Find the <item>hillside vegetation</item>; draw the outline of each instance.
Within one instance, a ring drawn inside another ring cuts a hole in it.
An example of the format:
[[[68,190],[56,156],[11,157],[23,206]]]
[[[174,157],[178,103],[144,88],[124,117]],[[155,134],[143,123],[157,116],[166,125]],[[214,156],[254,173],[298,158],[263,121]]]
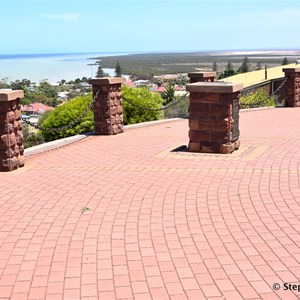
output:
[[[236,71],[242,63],[245,56],[245,54],[223,55],[217,52],[184,52],[182,53],[163,53],[135,54],[119,56],[99,57],[98,63],[104,68],[115,68],[118,61],[121,66],[123,74],[135,75],[140,78],[149,79],[154,75],[168,74],[173,73],[186,73],[195,71],[195,68],[212,70],[214,63],[216,63],[219,71],[224,70],[229,62],[230,62]],[[246,54],[249,59],[250,68],[254,70],[257,68],[257,65],[264,66],[265,64],[270,67],[282,64],[283,57],[276,55],[256,55]],[[295,61],[295,57],[289,57],[289,61]]]

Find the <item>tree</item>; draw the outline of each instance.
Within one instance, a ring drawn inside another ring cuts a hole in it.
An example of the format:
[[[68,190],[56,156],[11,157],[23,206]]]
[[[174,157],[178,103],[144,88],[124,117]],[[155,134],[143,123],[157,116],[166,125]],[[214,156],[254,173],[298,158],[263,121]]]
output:
[[[13,82],[11,82],[11,85],[12,89],[17,90],[23,90],[29,87],[31,83],[31,81],[27,79],[23,79],[20,81],[21,80],[17,80]]]
[[[1,79],[0,80],[0,89],[4,89],[11,88],[11,85],[9,83],[9,77],[5,77]]]
[[[95,77],[98,78],[108,77],[109,75],[103,71],[102,67],[101,66],[100,64],[98,67],[98,69]]]
[[[64,80],[63,78],[59,83],[60,86],[65,84],[66,82],[65,78]]]
[[[24,146],[24,148],[28,148],[34,146],[44,143],[45,141],[43,137],[40,132],[31,131],[29,126],[28,124],[24,124],[23,127]]]
[[[34,103],[42,103],[49,106],[55,106],[60,102],[56,100],[58,99],[51,98],[41,93],[35,92],[34,93],[30,93],[25,97],[21,99],[21,103],[23,104]]]
[[[154,82],[153,83],[157,85],[159,87],[161,87],[163,83],[163,80],[161,79],[156,79],[152,81]]]
[[[165,86],[166,91],[162,93],[162,97],[164,100],[163,105],[165,105],[171,102],[175,99],[175,86],[171,84],[167,84],[169,85]]]
[[[230,61],[228,61],[226,68],[219,76],[219,79],[221,79],[229,77],[234,75],[237,73],[234,70],[232,65]]]
[[[217,72],[218,70],[218,66],[216,62],[214,62],[212,68],[213,71]]]
[[[182,85],[187,85],[185,84],[189,83],[189,79],[188,76],[184,75],[181,74],[181,76],[180,74],[176,81],[177,84]]]
[[[31,85],[31,81],[27,79],[23,79],[21,80],[17,80],[13,82],[11,82],[10,87],[14,90],[23,90],[24,92],[24,98],[21,99],[22,104],[32,103],[30,99],[32,95],[33,94],[29,92],[29,86]]]
[[[250,71],[250,65],[248,57],[246,57],[248,56],[244,57],[242,64],[239,68],[238,71],[238,73],[245,73]]]
[[[23,90],[24,92],[24,97],[27,98],[28,98],[29,91],[28,87],[30,86],[31,82],[30,80],[26,79],[22,79],[21,81],[19,80],[13,81],[15,82],[11,82],[11,88],[14,90]]]
[[[33,103],[40,102],[47,105],[51,106],[55,106],[61,102],[57,100],[58,95],[57,88],[49,84],[47,81],[43,80],[44,81],[41,81],[38,87],[36,87],[34,92],[28,92],[28,88],[24,86],[24,99],[21,99],[22,103]]]
[[[283,62],[282,60],[282,65],[286,65],[289,64],[287,57],[284,57]]]
[[[122,71],[119,61],[117,61],[115,69],[115,77],[121,77],[122,75]]]
[[[256,70],[261,70],[262,68],[262,66],[260,62],[258,62],[256,66]]]
[[[46,81],[41,81],[39,85],[36,90],[37,94],[41,94],[44,95],[49,98],[56,99],[57,99],[58,96],[57,89]]]
[[[233,71],[233,67],[231,62],[229,60],[226,67],[226,71]]]

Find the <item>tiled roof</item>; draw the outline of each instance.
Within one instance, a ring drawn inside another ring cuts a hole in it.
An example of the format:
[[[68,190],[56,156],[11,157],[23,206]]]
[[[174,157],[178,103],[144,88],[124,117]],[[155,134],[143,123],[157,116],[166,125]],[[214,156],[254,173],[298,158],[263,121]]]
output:
[[[21,110],[23,111],[34,112],[42,112],[48,110],[54,110],[54,108],[50,106],[45,105],[41,103],[32,103],[34,104],[30,104],[22,106]]]
[[[131,87],[135,87],[135,84],[130,80],[126,80],[122,83],[125,84],[127,86]]]

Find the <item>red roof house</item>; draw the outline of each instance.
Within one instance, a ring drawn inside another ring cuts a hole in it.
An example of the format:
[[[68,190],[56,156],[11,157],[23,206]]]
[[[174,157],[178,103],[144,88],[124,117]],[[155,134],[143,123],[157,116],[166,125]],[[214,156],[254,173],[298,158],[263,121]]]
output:
[[[54,108],[50,106],[45,105],[41,103],[34,103],[30,104],[24,105],[21,107],[21,111],[27,114],[42,114],[47,110],[54,110]]]

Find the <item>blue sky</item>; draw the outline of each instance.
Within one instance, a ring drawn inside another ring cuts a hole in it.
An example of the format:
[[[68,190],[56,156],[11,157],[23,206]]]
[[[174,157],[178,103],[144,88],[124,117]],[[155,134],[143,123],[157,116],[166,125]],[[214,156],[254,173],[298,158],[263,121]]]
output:
[[[0,22],[1,33],[0,54],[28,53],[107,52],[148,51],[213,50],[291,49],[299,49],[300,8],[298,0],[291,1],[287,0],[234,0],[212,1],[192,0],[154,0],[150,1],[136,0],[36,0],[29,1],[23,0],[0,0],[1,15]]]

